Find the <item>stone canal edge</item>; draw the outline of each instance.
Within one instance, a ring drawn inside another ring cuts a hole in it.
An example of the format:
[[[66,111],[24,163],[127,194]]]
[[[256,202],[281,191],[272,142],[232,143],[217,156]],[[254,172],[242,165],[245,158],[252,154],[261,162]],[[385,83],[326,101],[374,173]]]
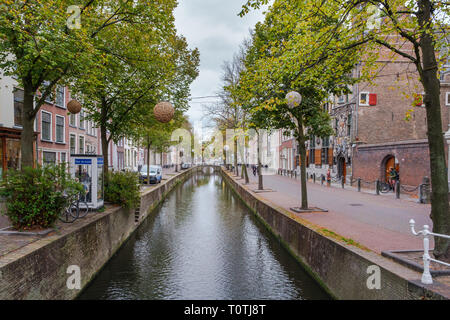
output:
[[[335,299],[362,300],[380,300],[384,299],[395,300],[431,299],[442,300],[450,299],[450,293],[447,286],[437,283],[425,286],[420,282],[421,274],[389,259],[364,247],[351,245],[344,242],[331,237],[320,232],[320,227],[300,218],[293,213],[286,210],[259,196],[249,188],[235,180],[232,174],[222,169],[222,173],[227,183],[236,194],[266,227],[297,260],[314,279]],[[375,269],[380,272],[380,284],[379,289],[371,286]]]
[[[85,218],[82,223],[73,224],[61,231],[56,231],[45,237],[0,257],[0,299],[75,299],[82,291],[67,289],[68,267],[74,265],[79,266],[81,271],[81,288],[85,288],[115,253],[173,188],[186,180],[202,167],[194,167],[171,177],[160,184],[142,192],[140,208],[129,210],[116,206],[107,207],[104,212],[93,214]],[[316,227],[293,216],[293,214],[261,198],[234,180],[229,173],[216,167],[215,170],[220,172],[227,184],[256,216],[280,241],[283,245],[321,285],[335,299],[450,299],[448,291],[436,285],[424,287],[420,282],[421,274],[396,263],[389,259],[370,251],[343,243],[318,232]],[[370,266],[377,266],[381,272],[381,289],[367,287]]]

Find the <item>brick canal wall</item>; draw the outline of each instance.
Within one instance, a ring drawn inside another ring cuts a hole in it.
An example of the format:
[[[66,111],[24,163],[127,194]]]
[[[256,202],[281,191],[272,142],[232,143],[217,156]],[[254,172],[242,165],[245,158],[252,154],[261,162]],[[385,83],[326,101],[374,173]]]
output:
[[[439,292],[439,288],[434,287],[432,292],[420,284],[420,274],[379,255],[335,240],[325,236],[316,231],[313,226],[307,226],[289,217],[290,213],[262,199],[232,179],[227,172],[223,170],[223,176],[228,184],[262,222],[283,244],[316,280],[334,297],[338,299],[421,299],[425,298],[436,299],[446,299]],[[370,266],[379,266],[381,278],[381,289],[368,289],[367,282],[373,271],[369,275],[368,271]]]
[[[48,236],[25,246],[0,258],[0,299],[73,299],[79,294],[81,290],[68,290],[66,283],[70,274],[66,274],[68,266],[75,265],[80,266],[81,276],[81,288],[85,287],[136,229],[141,223],[175,186],[184,181],[198,169],[194,168],[184,171],[179,175],[170,179],[153,189],[146,191],[142,194],[139,219],[136,219],[135,210],[127,210],[117,206],[108,208],[105,212],[92,214],[75,224],[66,226],[66,231]]]

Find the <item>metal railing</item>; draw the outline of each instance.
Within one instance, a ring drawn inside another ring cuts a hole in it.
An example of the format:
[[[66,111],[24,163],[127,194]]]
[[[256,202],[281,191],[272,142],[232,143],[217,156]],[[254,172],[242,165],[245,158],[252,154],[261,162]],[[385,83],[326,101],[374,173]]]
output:
[[[411,232],[416,236],[422,235],[424,237],[423,241],[424,247],[424,253],[423,257],[424,269],[421,280],[422,284],[432,284],[433,282],[432,277],[430,271],[430,261],[431,261],[450,267],[450,264],[436,259],[431,258],[429,254],[429,236],[441,237],[443,238],[450,239],[449,235],[438,234],[429,231],[429,225],[424,225],[423,230],[416,232],[415,229],[415,222],[412,218],[409,222],[411,228]]]
[[[411,194],[415,192],[418,192],[419,203],[429,203],[431,185],[430,187],[429,179],[425,176],[423,183],[417,186],[406,186],[401,184],[400,181],[396,181],[395,186],[391,187],[389,183],[378,180],[372,181],[365,181],[360,178],[337,176],[339,175],[330,176],[328,181],[324,174],[316,175],[316,173],[307,173],[307,180],[311,181],[314,183],[318,182],[324,186],[325,182],[328,186],[332,183],[338,183],[344,189],[346,184],[352,187],[356,184],[357,191],[360,193],[364,185],[365,188],[374,188],[376,196],[382,193],[386,193],[393,192],[396,199],[400,199],[401,194]],[[276,170],[278,175],[285,176],[295,179],[299,179],[300,177],[296,170],[280,169]]]

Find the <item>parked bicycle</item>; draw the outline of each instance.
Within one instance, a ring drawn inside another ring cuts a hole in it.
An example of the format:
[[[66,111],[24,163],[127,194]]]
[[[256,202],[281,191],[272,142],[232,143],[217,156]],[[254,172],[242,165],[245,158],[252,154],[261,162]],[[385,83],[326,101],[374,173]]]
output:
[[[90,209],[88,204],[86,200],[87,199],[86,194],[81,193],[77,196],[67,200],[69,204],[61,213],[59,218],[62,222],[67,223],[72,223],[79,218],[83,218],[89,213]]]
[[[391,191],[394,191],[395,188],[393,184],[388,182],[381,182],[379,188],[380,192],[385,193],[387,193]]]

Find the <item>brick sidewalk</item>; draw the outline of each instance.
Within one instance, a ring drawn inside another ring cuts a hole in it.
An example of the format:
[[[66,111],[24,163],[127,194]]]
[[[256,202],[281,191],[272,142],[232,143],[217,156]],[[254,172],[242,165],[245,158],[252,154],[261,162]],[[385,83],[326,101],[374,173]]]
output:
[[[416,222],[419,229],[425,224],[432,226],[432,222],[429,217],[430,205],[418,204],[416,199],[404,197],[396,200],[394,194],[383,194],[378,196],[370,192],[357,192],[355,188],[348,186],[344,189],[335,184],[331,187],[317,183],[308,182],[308,198],[310,207],[317,207],[329,210],[328,212],[302,213],[294,213],[299,217],[313,224],[334,232],[346,238],[351,239],[373,251],[378,253],[389,250],[398,250],[419,249],[423,248],[422,239],[412,235],[409,229],[409,221],[412,217]],[[274,191],[258,193],[258,197],[265,199],[284,209],[292,212],[289,208],[301,206],[301,190],[299,179],[294,179],[285,176],[271,175],[263,177],[265,187]],[[251,190],[257,190],[257,178],[250,173],[250,184],[245,186]],[[238,179],[239,183],[244,184],[244,180]]]

